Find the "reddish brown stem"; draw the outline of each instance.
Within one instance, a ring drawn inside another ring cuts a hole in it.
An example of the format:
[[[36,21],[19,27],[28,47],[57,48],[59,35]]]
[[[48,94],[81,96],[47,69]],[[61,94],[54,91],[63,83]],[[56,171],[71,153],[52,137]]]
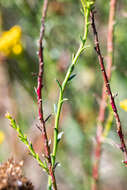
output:
[[[114,26],[116,5],[116,0],[110,0],[110,6],[108,28],[107,44],[107,74],[109,81],[111,77],[111,71],[113,59],[113,42],[114,30]],[[102,124],[104,121],[105,116],[106,100],[106,96],[107,98],[105,91],[105,85],[103,85],[102,96],[101,100],[99,114],[98,119]]]
[[[38,111],[40,123],[42,135],[43,140],[44,144],[44,148],[45,158],[46,158],[49,172],[49,174],[51,177],[53,190],[57,190],[56,182],[54,172],[52,165],[50,153],[50,148],[48,144],[48,139],[46,129],[45,122],[43,114],[42,95],[43,81],[44,67],[43,50],[43,40],[45,29],[45,19],[47,11],[48,4],[48,0],[44,0],[44,4],[43,8],[41,24],[40,36],[39,43],[39,51],[38,55],[39,61],[39,67],[38,80],[37,91],[38,107]]]
[[[105,87],[105,83],[104,85],[103,83],[102,94],[99,111],[98,120],[96,136],[96,143],[94,156],[95,162],[94,160],[93,171],[93,177],[94,181],[93,183],[92,190],[96,190],[97,188],[97,181],[99,177],[99,164],[101,156],[101,147],[102,143],[101,142],[101,138],[103,130],[103,125],[102,127],[104,120],[105,116],[106,100],[107,97],[105,91],[106,91]],[[114,34],[114,25],[116,9],[116,0],[110,0],[110,7],[109,14],[108,29],[107,46],[107,74],[109,81],[111,77],[111,71],[113,59],[113,46],[114,42],[113,38]]]
[[[117,128],[117,132],[119,136],[121,144],[121,148],[124,153],[124,156],[126,162],[127,160],[127,151],[126,146],[124,140],[124,136],[122,131],[122,127],[121,123],[117,109],[114,99],[114,98],[111,91],[110,85],[106,71],[104,64],[103,58],[101,52],[98,38],[98,34],[96,28],[94,18],[94,13],[95,12],[91,11],[91,19],[92,23],[91,23],[93,30],[95,46],[95,49],[97,53],[99,62],[101,69],[105,85],[107,93],[109,97],[111,106],[112,106],[112,110],[113,110],[116,121]]]
[[[113,44],[114,28],[115,16],[116,4],[116,0],[110,0],[110,6],[109,17],[108,28],[107,43],[107,74],[109,81],[111,77],[111,71],[113,59],[113,47],[114,49]],[[104,122],[104,118],[106,105],[106,97],[105,88],[105,84],[103,85],[102,96],[100,106],[99,114],[98,119],[102,124]]]
[[[105,86],[105,84],[103,84],[102,92],[102,96],[100,104],[98,119],[97,129],[96,136],[96,143],[94,155],[94,159],[93,172],[93,179],[92,190],[96,190],[97,188],[97,183],[99,176],[99,164],[101,156],[101,147],[102,143],[101,142],[101,138],[103,130],[103,125],[102,127],[104,120],[105,116],[106,100],[107,97],[105,91],[106,91]],[[116,0],[110,0],[109,20],[108,25],[108,30],[107,47],[107,74],[109,81],[111,77],[111,71],[113,59],[113,42],[114,28],[114,24],[116,8]]]
[[[104,121],[105,110],[106,106],[106,95],[105,91],[107,91],[108,96],[109,96],[112,107],[116,121],[117,127],[117,132],[119,136],[121,144],[121,150],[122,150],[124,154],[125,164],[127,160],[127,151],[125,143],[120,120],[115,103],[114,98],[112,94],[109,82],[109,80],[111,76],[111,69],[113,57],[113,29],[115,10],[116,5],[116,1],[115,0],[111,0],[110,9],[109,23],[108,36],[107,49],[108,53],[107,66],[107,73],[104,66],[104,64],[103,57],[102,57],[99,44],[98,36],[94,20],[94,13],[95,12],[91,11],[91,17],[93,32],[94,33],[95,47],[96,52],[97,52],[100,65],[104,80],[104,84],[102,94],[102,98],[100,106],[98,121],[97,132],[96,138],[97,144],[95,148],[95,160],[93,168],[93,178],[94,182],[93,183],[92,190],[96,190],[97,188],[97,184],[99,169],[99,163],[101,155],[101,140],[102,132],[103,130],[102,125]]]

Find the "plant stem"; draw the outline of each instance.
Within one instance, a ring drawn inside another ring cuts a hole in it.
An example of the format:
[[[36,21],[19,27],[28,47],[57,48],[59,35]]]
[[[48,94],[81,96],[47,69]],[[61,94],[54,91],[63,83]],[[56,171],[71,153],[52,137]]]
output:
[[[52,164],[54,167],[55,162],[57,149],[58,142],[57,138],[58,140],[58,131],[60,115],[63,102],[63,94],[67,84],[68,80],[70,77],[73,71],[74,67],[76,64],[79,57],[83,51],[85,47],[85,43],[87,39],[89,23],[89,20],[90,8],[86,10],[85,17],[85,30],[83,38],[83,42],[81,42],[80,46],[74,58],[73,59],[71,64],[68,69],[64,80],[61,86],[58,102],[57,112],[55,118],[55,123],[54,136],[54,140],[52,158]]]
[[[106,90],[109,97],[111,106],[114,114],[114,116],[116,120],[117,132],[120,139],[121,147],[120,149],[122,150],[124,157],[124,163],[127,163],[127,150],[125,142],[123,133],[122,128],[121,122],[119,116],[115,102],[110,86],[109,80],[108,78],[104,64],[104,62],[101,52],[99,43],[98,34],[96,28],[94,14],[93,10],[92,9],[90,13],[91,17],[91,23],[93,31],[94,37],[95,49],[98,56],[98,58],[99,62],[103,77]]]
[[[76,66],[77,61],[81,54],[84,50],[85,48],[85,44],[87,39],[88,33],[89,23],[90,25],[89,20],[90,13],[91,7],[91,5],[87,6],[84,12],[85,20],[85,25],[84,29],[85,28],[83,37],[80,45],[75,56],[72,58],[72,62],[69,67],[66,74],[64,79],[62,85],[58,85],[60,86],[60,90],[57,106],[57,111],[55,115],[55,119],[54,136],[53,148],[52,157],[52,164],[53,168],[55,166],[56,156],[58,144],[58,137],[59,129],[58,131],[59,125],[60,116],[61,112],[62,106],[64,99],[63,100],[63,95],[69,79],[74,69],[75,64]],[[51,182],[49,178],[49,185],[50,187],[50,182]]]
[[[103,131],[103,125],[105,116],[106,102],[107,96],[105,92],[106,91],[105,87],[105,83],[104,85],[103,83],[102,94],[99,111],[97,127],[96,136],[96,144],[94,156],[93,174],[93,185],[92,190],[96,190],[97,188],[97,183],[99,176],[99,165],[101,154],[101,138]],[[111,77],[111,71],[113,60],[113,53],[114,47],[113,42],[114,42],[113,38],[114,34],[114,24],[115,20],[116,6],[117,0],[110,0],[110,7],[109,14],[108,29],[107,46],[107,74],[109,81]]]
[[[40,122],[40,126],[42,134],[42,138],[44,142],[44,149],[45,157],[47,161],[48,170],[49,174],[51,177],[51,181],[53,190],[57,190],[56,180],[55,178],[54,171],[52,165],[50,153],[50,148],[48,144],[48,139],[46,130],[44,117],[43,114],[42,101],[42,97],[43,79],[44,67],[43,50],[43,46],[42,41],[44,36],[45,28],[45,19],[47,11],[48,4],[48,0],[44,0],[44,4],[43,8],[41,24],[40,36],[39,45],[39,51],[38,55],[39,63],[38,83],[37,87],[37,91],[38,107],[39,118]]]

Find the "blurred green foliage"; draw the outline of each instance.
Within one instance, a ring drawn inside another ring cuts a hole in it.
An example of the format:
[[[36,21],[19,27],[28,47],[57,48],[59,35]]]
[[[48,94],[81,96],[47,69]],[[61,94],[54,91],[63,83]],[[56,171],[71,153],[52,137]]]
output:
[[[76,76],[71,83],[69,83],[64,96],[70,100],[64,104],[60,125],[65,134],[61,141],[58,153],[58,159],[62,166],[57,169],[58,184],[64,184],[60,189],[68,189],[89,190],[91,183],[93,154],[93,150],[95,139],[96,123],[101,92],[103,82],[93,45],[93,36],[91,31],[87,43],[90,47],[86,50],[84,55],[78,61],[79,63],[75,69]],[[0,0],[0,32],[8,30],[15,25],[19,25],[22,29],[22,38],[23,50],[22,54],[16,56],[12,55],[6,58],[6,68],[8,73],[9,83],[12,89],[13,93],[12,99],[16,100],[17,114],[17,118],[18,122],[23,129],[30,132],[37,117],[36,94],[34,88],[37,84],[38,60],[37,55],[42,6],[43,0]],[[45,60],[44,83],[44,88],[43,93],[45,116],[53,112],[53,104],[56,103],[58,96],[58,88],[55,79],[62,81],[65,75],[67,67],[71,61],[72,54],[76,52],[83,30],[83,18],[80,9],[81,8],[80,1],[74,0],[52,0],[49,4],[48,13],[46,21],[46,29],[44,43],[44,56]],[[117,8],[114,39],[115,41],[114,62],[112,74],[111,85],[114,93],[119,92],[116,101],[124,128],[126,139],[127,135],[126,125],[127,121],[126,113],[119,108],[119,102],[127,97],[127,40],[127,1],[122,0],[117,3]],[[100,183],[100,189],[126,189],[126,170],[121,165],[120,161],[122,156],[120,151],[108,144],[105,144],[100,169],[101,178]],[[106,49],[107,31],[109,7],[109,1],[100,0],[96,2],[96,10],[97,26],[103,54],[106,61]],[[8,159],[9,153],[13,151],[7,139],[8,135],[8,127],[6,122],[6,129],[4,129],[4,125],[0,128],[5,131],[7,144],[0,145],[0,160]],[[119,142],[116,132],[115,122],[113,122],[109,137],[114,139],[114,141]],[[47,125],[52,125],[48,127],[49,131],[53,129],[53,116]],[[115,185],[111,179],[115,179]],[[24,156],[20,154],[20,159]],[[35,131],[37,129],[34,124]],[[6,152],[2,151],[6,148]],[[0,120],[3,120],[2,115]],[[39,135],[39,131],[36,135]]]

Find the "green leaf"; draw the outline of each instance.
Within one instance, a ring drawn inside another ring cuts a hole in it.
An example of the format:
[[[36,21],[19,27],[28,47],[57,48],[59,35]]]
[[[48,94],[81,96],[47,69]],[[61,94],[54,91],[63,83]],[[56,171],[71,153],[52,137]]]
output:
[[[84,12],[83,8],[80,9],[82,16],[84,16]]]
[[[31,142],[30,145],[31,150],[33,150],[33,146]]]
[[[39,164],[44,170],[48,172],[48,170],[43,163],[39,157],[39,155],[35,153],[34,149],[33,148],[32,143],[28,141],[27,137],[28,136],[24,134],[20,128],[16,123],[14,119],[13,119],[9,113],[7,113],[6,116],[6,118],[8,118],[12,127],[17,131],[19,139],[26,145],[29,150],[31,155],[36,159]]]
[[[62,87],[59,81],[56,79],[56,81],[60,89],[61,91],[62,89]]]
[[[57,139],[58,143],[60,141],[64,133],[63,131],[59,133]]]
[[[85,41],[81,35],[80,37],[81,41],[84,46],[85,42]]]
[[[63,103],[66,101],[69,101],[67,100],[69,99],[65,98],[60,102]]]
[[[74,52],[72,55],[72,62],[74,60],[75,56]]]
[[[58,105],[54,104],[54,110],[55,116],[57,113],[57,106]]]
[[[77,74],[74,74],[70,76],[68,80],[68,82],[72,80],[76,75]]]

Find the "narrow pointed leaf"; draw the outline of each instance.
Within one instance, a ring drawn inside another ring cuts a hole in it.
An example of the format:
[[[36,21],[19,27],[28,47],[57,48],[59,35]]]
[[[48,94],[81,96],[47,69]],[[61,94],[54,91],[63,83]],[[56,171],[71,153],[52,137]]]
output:
[[[62,87],[59,81],[57,79],[56,81],[61,91]]]
[[[64,133],[63,131],[59,133],[58,136],[57,140],[60,141]]]
[[[72,80],[76,75],[77,74],[74,74],[70,76],[68,80],[68,82]]]

